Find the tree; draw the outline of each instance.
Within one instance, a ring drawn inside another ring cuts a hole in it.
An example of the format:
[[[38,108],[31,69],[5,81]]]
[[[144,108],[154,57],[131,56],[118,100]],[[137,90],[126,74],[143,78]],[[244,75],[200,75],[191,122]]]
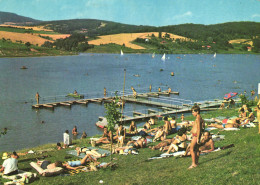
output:
[[[26,42],[25,44],[28,48],[29,46],[30,48],[31,44],[30,42]]]
[[[115,99],[114,101],[105,104],[106,113],[105,118],[107,119],[108,125],[107,123],[108,132],[112,131],[111,132],[111,146],[110,148],[111,156],[110,160],[112,161],[112,150],[113,138],[113,134],[115,125],[119,123],[121,115],[120,111],[119,110],[120,106],[118,105],[119,99],[117,95],[117,93],[114,94],[116,94]]]
[[[158,37],[158,38],[162,38],[162,32],[160,30]]]

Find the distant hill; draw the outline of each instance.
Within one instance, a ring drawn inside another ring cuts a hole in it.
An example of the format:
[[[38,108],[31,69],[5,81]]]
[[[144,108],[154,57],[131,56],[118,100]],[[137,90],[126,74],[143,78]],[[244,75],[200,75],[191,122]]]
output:
[[[6,12],[1,12],[0,10],[0,24],[3,24],[7,22],[11,23],[24,24],[35,24],[41,22],[40,20],[36,20],[31,18],[22,16],[12,13]]]
[[[124,24],[115,22],[102,20],[88,19],[74,19],[70,20],[65,20],[42,22],[37,25],[45,25],[45,29],[46,28],[53,30],[57,32],[68,34],[75,32],[83,33],[89,36],[107,35],[109,34],[124,33],[145,32],[151,30],[153,30],[157,27],[139,25],[141,26]]]

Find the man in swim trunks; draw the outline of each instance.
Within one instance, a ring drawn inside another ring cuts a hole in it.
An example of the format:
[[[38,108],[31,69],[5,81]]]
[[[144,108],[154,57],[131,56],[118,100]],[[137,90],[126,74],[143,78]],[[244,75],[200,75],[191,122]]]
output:
[[[208,127],[223,128],[240,128],[238,127],[247,123],[243,123],[241,124],[240,118],[235,118],[233,119],[228,119],[230,120],[225,119],[221,122],[219,122],[223,124],[212,124],[208,125]]]
[[[192,136],[192,140],[190,146],[190,150],[192,161],[192,165],[188,168],[191,169],[197,167],[199,158],[199,152],[198,147],[200,142],[201,132],[203,121],[203,120],[200,115],[200,107],[198,105],[194,105],[191,110],[194,117],[196,118],[193,125],[191,132]]]

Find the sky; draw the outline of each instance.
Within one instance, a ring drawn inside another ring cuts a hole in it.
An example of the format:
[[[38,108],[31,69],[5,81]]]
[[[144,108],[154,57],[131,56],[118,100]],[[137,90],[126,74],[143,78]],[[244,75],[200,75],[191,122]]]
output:
[[[0,11],[9,12],[39,20],[47,21],[50,20],[85,19],[97,19],[118,22],[127,24],[140,25],[160,26],[184,24],[184,23],[205,24],[205,25],[236,21],[249,21],[260,22],[260,0],[0,0]]]

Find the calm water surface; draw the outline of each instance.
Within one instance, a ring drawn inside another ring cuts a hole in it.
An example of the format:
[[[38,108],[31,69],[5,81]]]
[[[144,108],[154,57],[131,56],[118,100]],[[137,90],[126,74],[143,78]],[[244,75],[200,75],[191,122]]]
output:
[[[165,91],[169,86],[174,91],[180,91],[180,96],[171,96],[171,98],[179,98],[193,101],[191,102],[220,98],[222,99],[224,94],[232,91],[240,93],[247,89],[248,94],[252,89],[257,89],[257,85],[260,81],[260,55],[219,55],[215,58],[211,55],[168,55],[166,61],[161,61],[161,56],[157,55],[154,59],[148,54],[128,54],[121,56],[114,54],[82,54],[78,56],[73,56],[29,58],[0,58],[0,85],[1,89],[0,94],[0,128],[8,127],[9,131],[8,134],[0,138],[0,151],[10,151],[52,142],[53,143],[61,141],[63,132],[67,129],[71,131],[74,125],[77,125],[79,132],[86,131],[88,135],[102,134],[102,130],[98,129],[95,124],[99,116],[104,116],[104,105],[90,103],[88,106],[78,105],[73,105],[71,109],[64,107],[56,107],[54,111],[46,109],[35,110],[30,107],[36,102],[34,98],[36,91],[41,95],[40,103],[66,100],[66,94],[72,92],[76,89],[80,94],[84,94],[85,98],[98,97],[102,97],[103,93],[103,88],[106,87],[109,94],[117,91],[122,92],[124,75],[124,69],[126,69],[126,93],[131,93],[131,85],[139,92],[148,92],[150,83],[155,91],[160,87]],[[141,112],[145,111],[148,107],[132,104],[127,104],[124,110],[126,114],[131,115],[131,111],[135,110]],[[27,71],[19,69],[23,65],[28,67]],[[175,77],[170,75],[171,71],[175,73]],[[136,77],[137,73],[141,77]],[[46,123],[41,124],[42,120]]]

